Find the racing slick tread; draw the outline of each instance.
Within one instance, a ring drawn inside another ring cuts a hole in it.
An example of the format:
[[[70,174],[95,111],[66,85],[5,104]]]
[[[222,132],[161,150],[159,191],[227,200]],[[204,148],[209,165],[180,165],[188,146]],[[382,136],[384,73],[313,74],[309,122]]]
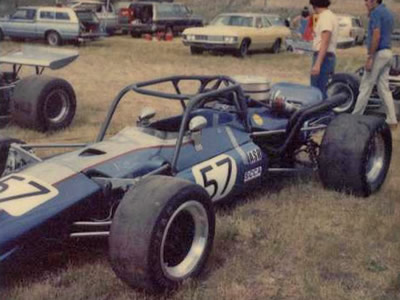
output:
[[[152,293],[156,293],[176,287],[184,278],[173,280],[165,276],[162,269],[160,257],[162,238],[169,220],[178,207],[186,202],[195,200],[203,206],[207,214],[209,226],[207,244],[202,256],[190,277],[198,275],[204,267],[212,247],[215,228],[215,217],[212,204],[207,193],[202,187],[182,179],[165,176],[150,176],[139,183],[126,193],[116,211],[111,228],[109,243],[111,265],[118,277],[132,287],[142,289]]]
[[[384,119],[374,116],[361,116],[346,114],[340,114],[330,123],[326,131],[321,144],[319,159],[319,172],[322,183],[325,187],[359,196],[366,197],[380,188],[387,174],[390,163],[392,150],[392,140],[390,130]],[[366,171],[368,158],[370,154],[372,144],[376,135],[382,135],[384,143],[384,155],[383,168],[374,182],[367,182]]]
[[[70,125],[74,117],[76,108],[76,98],[75,93],[71,85],[66,80],[43,75],[34,75],[23,79],[16,85],[11,102],[11,110],[12,120],[21,126],[32,128],[42,131],[52,131],[62,129]],[[68,96],[69,105],[65,117],[56,122],[52,122],[46,118],[44,110],[45,98],[55,89],[62,89]]]

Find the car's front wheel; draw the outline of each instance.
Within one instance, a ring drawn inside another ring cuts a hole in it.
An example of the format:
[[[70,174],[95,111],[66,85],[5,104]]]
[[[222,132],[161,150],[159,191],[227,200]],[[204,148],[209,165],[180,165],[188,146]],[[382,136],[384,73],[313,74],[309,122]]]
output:
[[[115,214],[111,228],[109,243],[111,264],[117,276],[132,287],[146,290],[150,292],[158,292],[176,287],[185,279],[198,275],[202,271],[212,247],[215,227],[215,217],[212,204],[206,191],[200,186],[181,179],[164,176],[152,176],[138,183],[135,187],[127,192],[121,202]]]
[[[190,46],[190,53],[193,55],[199,55],[203,54],[204,50],[202,48],[194,46]]]
[[[247,39],[244,39],[240,45],[240,46],[236,53],[237,56],[243,58],[247,56],[248,54],[250,43],[251,42]]]

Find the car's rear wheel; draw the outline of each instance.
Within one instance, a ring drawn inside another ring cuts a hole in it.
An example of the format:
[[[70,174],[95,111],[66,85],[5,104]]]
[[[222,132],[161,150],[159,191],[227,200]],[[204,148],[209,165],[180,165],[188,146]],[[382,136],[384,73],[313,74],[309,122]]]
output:
[[[18,82],[14,90],[11,102],[11,112],[12,120],[22,126],[33,128],[42,131],[52,131],[62,129],[68,126],[72,121],[74,117],[76,109],[76,98],[75,93],[71,85],[63,79],[50,77],[45,75],[34,75],[25,78]]]
[[[47,33],[46,36],[47,43],[51,46],[57,46],[61,45],[62,41],[61,37],[58,33],[54,31],[51,31]]]
[[[274,53],[275,54],[280,52],[281,48],[281,40],[279,39],[277,39],[274,43],[271,49],[272,53]]]
[[[117,276],[132,287],[144,289],[150,292],[158,292],[176,287],[185,279],[198,275],[202,271],[211,250],[214,236],[215,218],[211,201],[206,191],[200,186],[181,179],[164,176],[152,176],[138,183],[135,187],[126,193],[115,214],[113,221],[109,240],[111,264]]]
[[[329,125],[326,131],[321,144],[319,159],[319,172],[321,180],[325,187],[359,196],[368,196],[379,189],[385,180],[390,165],[392,150],[392,140],[390,130],[384,119],[374,116],[361,116],[357,115],[341,114],[336,117]]]
[[[0,41],[4,40],[4,34],[1,28],[0,30]]]

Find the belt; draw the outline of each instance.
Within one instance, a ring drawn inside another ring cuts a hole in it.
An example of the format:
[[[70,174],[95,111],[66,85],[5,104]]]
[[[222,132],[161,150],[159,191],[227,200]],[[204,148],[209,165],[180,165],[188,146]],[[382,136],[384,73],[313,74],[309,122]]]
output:
[[[326,55],[326,57],[335,57],[335,53],[331,52],[327,52]],[[317,56],[319,52],[317,51],[316,51],[312,54],[315,56]]]

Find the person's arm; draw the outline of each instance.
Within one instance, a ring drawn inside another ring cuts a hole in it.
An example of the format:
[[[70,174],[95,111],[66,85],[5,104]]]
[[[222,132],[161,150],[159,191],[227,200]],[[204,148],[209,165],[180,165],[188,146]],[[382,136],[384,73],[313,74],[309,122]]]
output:
[[[374,57],[376,53],[378,48],[381,35],[380,29],[379,28],[375,28],[372,33],[371,44],[369,49],[368,50],[368,57],[365,65],[366,71],[370,72],[372,68]]]
[[[332,34],[330,31],[323,31],[321,35],[321,43],[317,58],[313,67],[312,66],[311,75],[319,75],[322,63],[326,55],[331,38]]]

